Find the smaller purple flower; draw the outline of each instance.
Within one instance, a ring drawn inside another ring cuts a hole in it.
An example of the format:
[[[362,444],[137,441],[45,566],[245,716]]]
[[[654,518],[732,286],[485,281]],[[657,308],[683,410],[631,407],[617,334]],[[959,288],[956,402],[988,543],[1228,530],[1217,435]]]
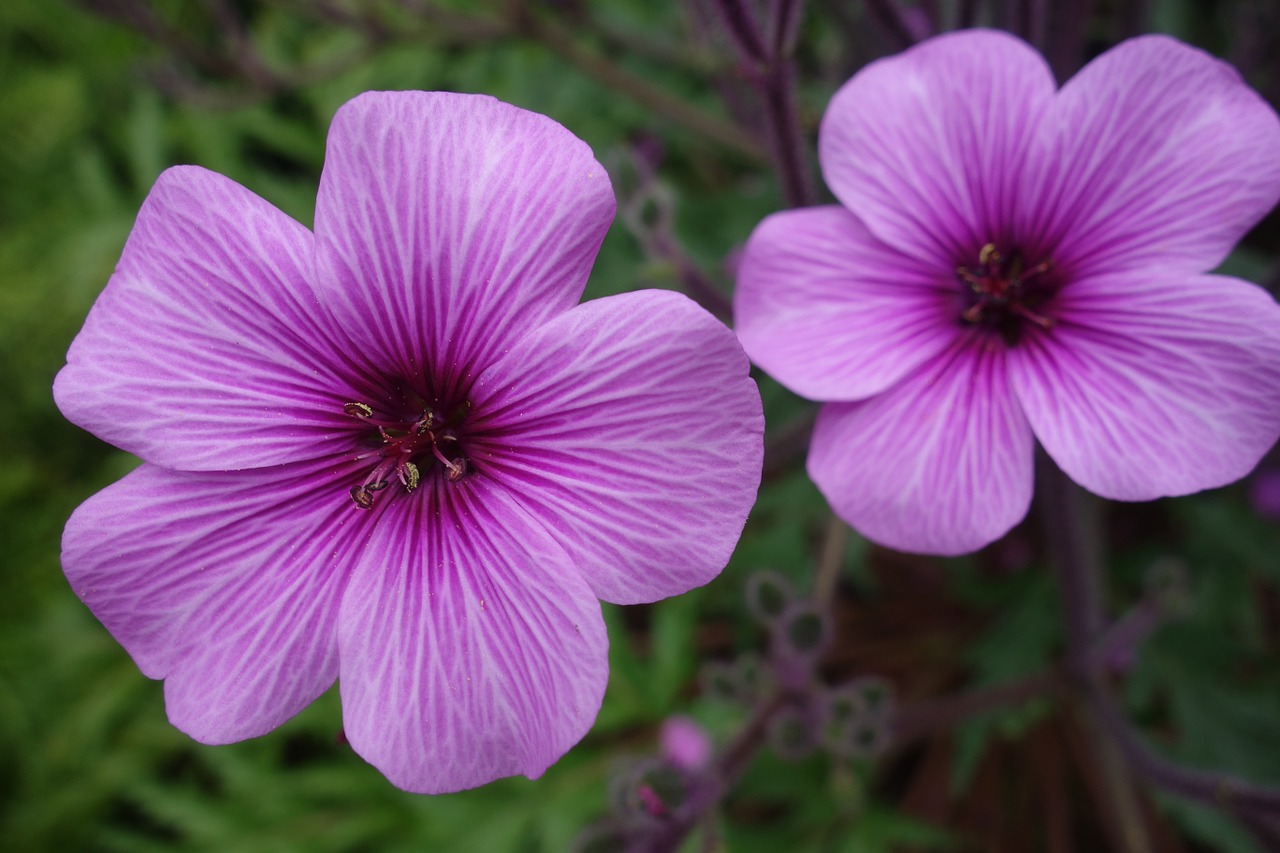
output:
[[[763,420],[747,361],[731,332],[682,295],[651,290],[577,304],[615,207],[609,179],[586,145],[552,120],[485,97],[442,93],[363,94],[340,109],[331,128],[312,232],[227,178],[190,166],[165,171],[142,207],[117,269],[73,344],[53,392],[66,417],[145,460],[140,468],[80,506],[65,527],[62,562],[73,588],[151,678],[163,678],[169,720],[203,743],[225,743],[268,733],[339,680],[346,737],[354,749],[400,787],[420,792],[454,791],[518,772],[535,778],[585,734],[598,710],[607,678],[607,641],[598,598],[621,603],[652,601],[704,584],[717,575],[733,550],[760,480]]]
[[[709,763],[712,755],[712,745],[709,735],[696,721],[689,717],[681,715],[674,715],[664,720],[659,733],[660,755],[667,763],[689,774],[701,772]]]
[[[1219,486],[1245,476],[1280,435],[1280,306],[1261,288],[1229,277],[1207,274],[1280,198],[1280,119],[1226,64],[1165,36],[1134,38],[1103,54],[1058,90],[1044,60],[1022,41],[1001,32],[967,31],[938,37],[863,69],[835,94],[821,125],[819,155],[825,178],[841,205],[777,213],[758,225],[744,252],[735,303],[736,331],[752,359],[794,392],[822,402],[807,468],[838,514],[870,539],[901,550],[943,554],[970,552],[1000,537],[1024,516],[1031,501],[1035,442],[1076,482],[1107,499],[1146,500]]]

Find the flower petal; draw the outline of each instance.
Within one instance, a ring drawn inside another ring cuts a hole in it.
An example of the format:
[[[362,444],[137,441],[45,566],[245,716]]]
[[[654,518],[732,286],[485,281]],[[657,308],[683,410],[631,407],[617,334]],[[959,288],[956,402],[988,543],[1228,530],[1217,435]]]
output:
[[[1060,294],[1054,308],[1060,323],[1050,333],[1031,337],[1011,352],[1011,380],[1037,438],[1060,467],[1082,486],[1104,497],[1136,501],[1178,495],[1229,483],[1247,474],[1280,435],[1280,307],[1264,290],[1242,281],[1212,275],[1178,279],[1131,275],[1093,278],[1074,283]]]
[[[447,384],[489,364],[506,343],[577,303],[615,207],[610,180],[585,143],[550,119],[483,96],[433,92],[371,92],[351,100],[334,116],[316,209],[317,261],[328,304],[359,342],[362,352],[385,370],[410,378],[426,370],[437,394],[448,398],[457,391]]]
[[[340,347],[308,282],[312,234],[267,202],[220,175],[195,167],[177,167],[162,173],[143,205],[114,275],[91,311],[54,385],[55,402],[67,417],[107,441],[158,465],[185,470],[210,470],[267,466],[314,457],[341,418],[349,372],[334,353]]]
[[[63,540],[63,567],[72,587],[150,678],[165,678],[166,705],[173,724],[203,743],[224,743],[264,734],[294,715],[332,684],[337,674],[336,617],[347,565],[366,528],[343,488],[279,470],[224,473],[175,472],[146,464],[82,504],[68,521]]]
[[[827,404],[820,412],[811,445],[807,469],[838,515],[870,540],[903,551],[949,555],[971,552],[1002,536],[1025,516],[1031,499],[1033,474],[1033,436],[1010,388],[1003,359],[1004,345],[974,334],[926,364],[921,371],[882,394],[863,402]]]
[[[599,598],[620,603],[650,601],[686,591],[716,578],[732,553],[754,500],[761,474],[763,421],[758,389],[750,378],[748,361],[730,330],[682,295],[654,290],[594,300],[567,312],[513,345],[503,359],[482,375],[471,392],[477,432],[485,436],[473,457],[478,470],[500,480],[567,550]]]
[[[1049,173],[1046,185],[1030,194],[1042,203],[1027,212],[1039,222],[1032,229],[1057,236],[1058,248],[1052,253],[1059,266],[1074,276],[1160,265],[1198,274],[1219,264],[1245,232],[1280,200],[1280,119],[1261,97],[1246,86],[1232,67],[1197,49],[1163,36],[1147,36],[1124,42],[1091,62],[1064,86],[1056,100],[1053,116],[1062,140],[1042,154]]]
[[[826,181],[839,200],[881,240],[946,272],[989,242],[1018,242],[1022,235],[1011,232],[1020,197],[1026,193],[1021,180],[1027,156],[1044,128],[1044,116],[1054,94],[1054,80],[1046,63],[1029,45],[1007,34],[993,31],[966,31],[934,37],[898,55],[869,64],[842,87],[832,99],[820,128],[819,157]]]
[[[599,605],[564,551],[489,478],[474,474],[455,484],[437,477],[425,482],[413,500],[388,501],[373,536],[357,564],[340,612],[341,688],[345,732],[355,750],[401,788],[422,793],[440,793],[474,787],[500,777],[521,773],[535,779],[585,734],[598,712],[607,679],[607,640]]]
[[[879,393],[946,348],[958,333],[955,281],[940,283],[936,272],[878,241],[856,217],[837,205],[776,213],[766,219],[753,231],[740,266],[734,304],[736,333],[753,361],[796,393],[817,400],[856,400]]]

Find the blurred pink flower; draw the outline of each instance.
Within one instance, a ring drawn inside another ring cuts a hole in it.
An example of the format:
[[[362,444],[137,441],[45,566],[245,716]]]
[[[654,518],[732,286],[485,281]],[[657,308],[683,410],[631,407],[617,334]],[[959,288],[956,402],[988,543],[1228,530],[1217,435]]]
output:
[[[1058,91],[1045,61],[1022,41],[1000,32],[970,31],[941,36],[863,69],[834,96],[821,126],[819,154],[825,178],[842,205],[776,213],[760,224],[749,241],[739,276],[735,310],[738,335],[754,361],[798,394],[824,402],[813,437],[807,468],[838,514],[870,539],[901,550],[946,554],[969,552],[999,538],[1024,516],[1031,500],[1035,441],[1072,479],[1105,498],[1140,501],[1218,486],[1246,475],[1280,434],[1280,306],[1260,287],[1208,274],[1280,196],[1280,120],[1232,68],[1200,51],[1159,35],[1127,41],[1097,58]]]
[[[660,755],[667,763],[688,773],[699,772],[707,766],[712,754],[712,742],[705,730],[695,721],[687,716],[677,715],[667,718],[662,724],[659,735],[659,743]]]
[[[648,290],[577,305],[615,206],[609,179],[586,145],[552,120],[485,97],[440,93],[367,93],[346,104],[333,120],[312,232],[227,178],[190,166],[165,171],[144,204],[115,273],[73,344],[53,391],[66,417],[145,460],[142,467],[81,505],[67,524],[62,563],[74,589],[150,677],[163,678],[170,721],[202,742],[225,743],[270,732],[339,680],[346,736],[354,749],[402,788],[428,793],[461,789],[514,773],[537,776],[584,735],[597,714],[607,677],[607,640],[597,598],[623,603],[652,601],[705,583],[719,574],[736,542],[760,481],[762,415],[746,359],[731,332],[682,295]]]

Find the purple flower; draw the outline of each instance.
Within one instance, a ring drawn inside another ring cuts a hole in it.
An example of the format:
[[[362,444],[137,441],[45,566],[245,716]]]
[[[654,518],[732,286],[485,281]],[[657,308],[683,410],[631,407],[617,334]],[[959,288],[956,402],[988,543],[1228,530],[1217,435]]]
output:
[[[1058,91],[1045,61],[1023,42],[1000,32],[972,31],[941,36],[863,69],[835,95],[821,126],[819,154],[825,178],[842,205],[779,213],[763,221],[748,242],[734,306],[740,339],[753,360],[797,393],[823,402],[807,462],[810,474],[841,517],[876,542],[903,550],[948,554],[968,552],[1000,537],[1025,515],[1031,498],[1035,441],[1081,486],[1110,499],[1145,500],[1218,486],[1244,476],[1280,434],[1280,308],[1264,290],[1230,277],[1206,275],[1280,196],[1280,120],[1228,65],[1166,37],[1127,41],[1091,63]]]
[[[203,743],[225,743],[263,734],[287,720],[339,679],[346,735],[355,750],[400,787],[419,792],[455,791],[519,772],[534,778],[581,738],[596,716],[607,677],[607,640],[597,598],[624,603],[651,601],[706,583],[719,573],[735,544],[760,480],[762,415],[745,357],[729,330],[681,295],[650,290],[577,304],[615,207],[609,179],[586,145],[553,121],[485,97],[436,93],[368,93],[344,106],[333,120],[312,233],[227,178],[190,166],[164,172],[144,204],[117,269],[74,343],[53,391],[67,417],[146,463],[81,506],[65,528],[63,563],[73,588],[151,678],[163,678],[169,720]]]

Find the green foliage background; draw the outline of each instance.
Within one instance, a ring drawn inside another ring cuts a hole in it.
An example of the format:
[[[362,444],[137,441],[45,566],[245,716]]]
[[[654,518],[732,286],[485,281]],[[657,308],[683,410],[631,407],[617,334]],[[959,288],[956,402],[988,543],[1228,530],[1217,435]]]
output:
[[[639,139],[656,138],[666,151],[659,182],[674,200],[678,235],[691,255],[727,285],[720,263],[781,200],[763,162],[701,135],[610,89],[544,41],[514,36],[466,44],[428,32],[371,49],[343,27],[321,25],[284,3],[250,4],[253,40],[278,69],[336,67],[308,82],[267,94],[214,78],[188,99],[163,92],[154,82],[171,59],[153,42],[64,0],[5,0],[0,9],[0,605],[0,844],[11,850],[355,850],[560,851],[607,806],[609,780],[630,759],[653,751],[657,724],[672,712],[692,713],[723,741],[744,712],[701,696],[696,685],[701,658],[763,648],[762,636],[741,607],[741,586],[750,569],[777,567],[806,589],[826,521],[825,505],[800,468],[768,479],[738,554],[719,582],[685,597],[629,612],[607,607],[612,645],[610,688],[597,725],[585,741],[538,781],[507,779],[468,793],[429,799],[397,791],[339,741],[340,710],[334,690],[274,734],[225,748],[199,746],[166,723],[161,684],[147,680],[68,589],[57,562],[62,523],[78,503],[137,464],[63,421],[48,392],[70,341],[112,269],[141,201],[157,175],[172,163],[196,163],[229,176],[309,224],[329,117],[360,90],[413,88],[484,92],[553,117],[590,143],[624,194],[632,177],[627,151]],[[1194,605],[1189,615],[1153,638],[1126,687],[1133,715],[1162,732],[1165,749],[1195,764],[1280,783],[1280,672],[1275,619],[1259,602],[1275,602],[1280,573],[1277,527],[1253,516],[1239,487],[1147,512],[1122,510],[1115,568],[1117,606],[1136,598],[1148,564],[1173,556],[1190,566]],[[899,849],[983,849],[979,838],[961,838],[909,817],[878,792],[867,768],[816,758],[792,765],[765,753],[747,775],[719,826],[732,851],[873,851]],[[1058,647],[1057,605],[1047,573],[1037,564],[993,582],[978,560],[948,564],[950,592],[983,616],[980,636],[963,651],[970,683],[995,683],[1045,667]],[[626,0],[591,7],[612,30],[631,34],[650,54],[622,58],[621,66],[724,123],[725,107],[698,75],[715,57],[679,52],[686,24],[675,5]],[[679,283],[670,266],[646,256],[621,223],[608,235],[588,296]],[[981,718],[959,732],[954,784],[962,790],[994,740],[1014,739],[1046,711],[1034,708]],[[1171,801],[1165,804],[1184,839],[1209,849],[1252,849],[1242,831],[1214,812]],[[1220,48],[1219,19],[1202,4],[1166,2],[1155,6],[1158,25],[1187,39]],[[867,544],[855,539],[844,556],[842,590],[872,604],[881,593]],[[805,39],[816,69],[842,65],[824,12],[806,18]],[[761,377],[771,431],[809,408]],[[801,91],[803,112],[812,127],[840,76],[809,75]],[[154,4],[201,42],[212,37],[196,3]],[[1230,261],[1247,278],[1274,270],[1275,246],[1255,243]],[[577,36],[585,49],[607,55],[610,46]]]

